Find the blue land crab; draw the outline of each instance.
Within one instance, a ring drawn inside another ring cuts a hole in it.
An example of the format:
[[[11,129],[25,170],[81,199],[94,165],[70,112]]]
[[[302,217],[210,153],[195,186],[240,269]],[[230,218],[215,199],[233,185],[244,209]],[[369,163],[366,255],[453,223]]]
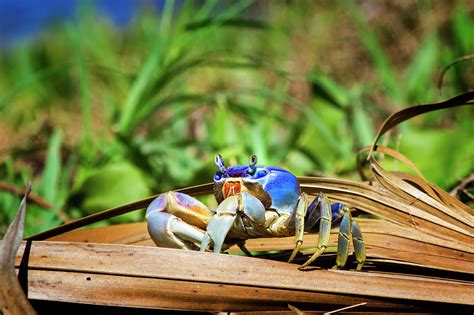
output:
[[[305,231],[320,233],[316,251],[301,267],[302,268],[310,264],[327,249],[331,227],[339,226],[339,232],[336,268],[344,267],[349,253],[349,245],[352,237],[356,260],[358,264],[357,269],[361,268],[365,261],[365,246],[359,226],[352,218],[350,210],[344,205],[339,203],[330,204],[326,196],[320,192],[310,204],[307,193],[302,193],[296,176],[288,171],[277,167],[257,165],[256,155],[251,155],[249,165],[226,167],[222,158],[218,153],[214,160],[219,169],[214,175],[214,194],[219,206],[214,212],[196,199],[188,195],[173,191],[159,195],[148,207],[146,214],[149,234],[157,246],[205,251],[210,247],[218,253],[234,244],[238,245],[245,253],[249,254],[244,245],[245,240],[250,238],[295,236],[295,247],[288,261],[292,261],[301,248]]]

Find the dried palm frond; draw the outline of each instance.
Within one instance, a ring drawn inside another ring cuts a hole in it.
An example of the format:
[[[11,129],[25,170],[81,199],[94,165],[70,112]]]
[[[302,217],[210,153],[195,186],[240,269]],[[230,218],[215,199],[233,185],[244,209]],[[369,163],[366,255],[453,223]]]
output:
[[[288,311],[288,303],[300,310],[332,310],[351,305],[360,305],[360,311],[397,310],[465,311],[474,308],[474,246],[473,241],[474,211],[427,180],[409,159],[393,149],[376,145],[383,134],[407,119],[433,110],[474,104],[474,91],[440,103],[410,107],[391,115],[381,127],[371,147],[362,149],[358,159],[358,165],[363,181],[359,182],[329,178],[299,177],[302,190],[312,195],[323,192],[333,201],[343,202],[353,208],[373,215],[375,218],[356,218],[360,224],[366,241],[368,258],[365,272],[326,270],[315,269],[307,271],[299,271],[294,264],[276,261],[287,258],[287,252],[295,245],[292,238],[248,240],[247,245],[250,251],[273,260],[166,249],[146,246],[152,245],[144,223],[121,225],[85,230],[73,230],[91,223],[146,207],[156,196],[95,214],[32,236],[28,240],[49,240],[45,242],[33,242],[28,255],[30,299],[149,308],[163,308],[218,311]],[[386,171],[376,156],[380,153],[397,159],[412,168],[413,174]],[[212,183],[178,190],[194,196],[212,193]],[[311,253],[316,242],[314,235],[307,235],[300,258]],[[362,155],[366,153],[372,179],[365,178]],[[334,262],[329,250],[320,260],[322,264]],[[17,267],[26,259],[18,254]],[[331,246],[336,245],[336,234],[331,236]]]
[[[474,306],[474,286],[467,281],[392,273],[315,269],[307,271],[297,270],[296,265],[271,260],[231,255],[139,246],[42,241],[33,242],[28,254],[29,299],[118,306],[217,311],[248,310],[285,310],[288,303],[303,309],[336,308],[359,303],[368,303],[360,310],[409,310],[414,311],[428,308],[434,310],[464,310]],[[18,254],[17,265],[23,258]]]

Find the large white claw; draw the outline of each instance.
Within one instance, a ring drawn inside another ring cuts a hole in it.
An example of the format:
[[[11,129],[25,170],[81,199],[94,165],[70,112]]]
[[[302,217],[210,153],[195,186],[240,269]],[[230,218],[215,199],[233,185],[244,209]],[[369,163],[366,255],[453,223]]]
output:
[[[207,228],[207,231],[201,242],[201,246],[200,250],[205,251],[212,240],[213,246],[213,251],[217,253],[221,253],[222,246],[229,231],[235,221],[236,215],[226,214],[216,214],[210,221]]]
[[[221,202],[216,210],[216,214],[211,218],[207,226],[207,230],[201,242],[201,251],[205,251],[212,242],[213,247],[213,251],[218,253],[221,252],[223,244],[238,215],[242,215],[249,219],[252,224],[263,226],[265,223],[265,208],[259,199],[245,192],[241,193],[227,198]]]
[[[227,198],[220,204],[216,210],[216,213],[210,220],[207,227],[207,231],[201,242],[201,246],[200,250],[204,252],[212,241],[213,244],[213,251],[219,253],[221,250],[226,237],[234,222],[236,218],[237,213],[240,203],[241,195],[237,195],[235,196],[231,196]]]

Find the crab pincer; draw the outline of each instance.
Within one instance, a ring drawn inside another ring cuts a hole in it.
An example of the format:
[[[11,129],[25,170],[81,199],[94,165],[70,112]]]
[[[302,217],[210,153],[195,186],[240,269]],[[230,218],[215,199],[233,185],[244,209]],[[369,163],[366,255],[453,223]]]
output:
[[[252,224],[261,225],[265,225],[265,208],[258,198],[245,192],[242,192],[228,197],[221,202],[216,210],[216,214],[209,221],[206,232],[201,243],[201,251],[205,251],[212,242],[214,252],[221,252],[223,243],[232,227],[238,230],[246,227],[250,228]]]
[[[146,216],[148,223],[148,230],[151,237],[157,246],[173,248],[190,249],[196,249],[200,243],[209,220],[213,214],[206,206],[196,199],[185,194],[171,191],[160,195],[148,206]]]

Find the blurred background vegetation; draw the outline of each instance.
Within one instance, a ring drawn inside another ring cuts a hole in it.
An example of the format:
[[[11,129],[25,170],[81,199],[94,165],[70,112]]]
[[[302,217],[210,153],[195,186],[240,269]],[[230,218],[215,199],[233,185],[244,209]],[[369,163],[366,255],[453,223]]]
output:
[[[105,1],[79,2],[70,16],[52,21],[33,36],[13,41],[2,40],[0,58],[0,236],[15,214],[20,198],[12,192],[22,189],[30,179],[38,201],[29,203],[26,224],[27,236],[69,220],[176,188],[210,182],[215,168],[213,158],[216,152],[221,153],[228,164],[246,164],[250,154],[257,154],[260,164],[279,165],[299,175],[326,176],[359,180],[355,165],[357,150],[371,143],[378,127],[389,114],[406,106],[437,102],[473,88],[473,63],[469,61],[455,65],[446,73],[441,95],[436,85],[443,68],[455,59],[474,52],[474,5],[472,1],[210,1],[140,1],[137,9],[129,10],[130,19],[118,24],[97,4]],[[452,110],[436,112],[405,123],[383,140],[410,158],[430,181],[448,191],[474,171],[473,109],[467,106]],[[142,212],[119,217],[115,222],[143,220]],[[26,10],[37,10],[41,2],[27,0]],[[389,170],[402,170],[403,166],[386,161]]]

